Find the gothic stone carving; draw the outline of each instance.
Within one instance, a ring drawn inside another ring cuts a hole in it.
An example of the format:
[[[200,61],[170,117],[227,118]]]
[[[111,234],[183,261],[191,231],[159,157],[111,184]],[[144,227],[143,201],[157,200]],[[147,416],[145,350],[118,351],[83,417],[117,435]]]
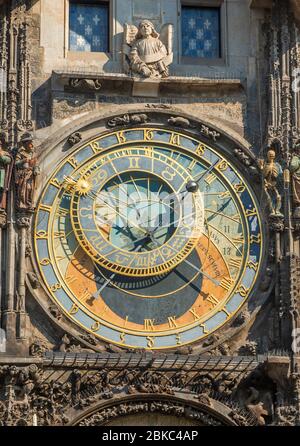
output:
[[[95,91],[99,91],[102,87],[102,85],[99,79],[79,78],[70,78],[69,81],[69,86],[76,90],[85,89]]]
[[[172,117],[168,119],[168,123],[171,125],[178,127],[185,128],[190,128],[191,126],[191,124],[189,120],[180,116],[175,116],[177,117]]]
[[[296,145],[295,146],[293,156],[291,160],[290,167],[290,171],[292,175],[292,182],[293,198],[293,202],[295,207],[293,216],[296,218],[300,218],[300,141],[297,141]]]
[[[222,136],[218,132],[209,128],[209,127],[202,124],[200,130],[200,132],[206,136],[214,141],[216,141]]]
[[[149,120],[148,116],[145,114],[135,114],[131,115],[127,114],[125,115],[113,118],[107,122],[107,126],[111,128],[113,128],[119,126],[133,124],[142,124],[148,122]]]
[[[77,132],[73,133],[73,134],[69,136],[68,141],[69,145],[72,146],[73,146],[78,143],[82,140],[82,136],[80,132]]]
[[[111,419],[126,415],[145,413],[149,412],[152,413],[157,412],[168,415],[173,415],[177,417],[181,417],[190,418],[199,422],[200,425],[216,426],[220,426],[223,424],[218,419],[213,417],[209,414],[197,408],[191,407],[188,405],[184,406],[183,404],[164,401],[154,401],[152,402],[133,402],[120,404],[120,405],[100,410],[90,416],[79,422],[80,426],[98,426],[108,422]]]
[[[155,78],[168,77],[169,73],[168,66],[172,63],[173,59],[172,41],[173,39],[173,26],[169,24],[164,25],[161,30],[161,35],[158,34],[153,25],[149,20],[143,20],[137,29],[134,25],[125,24],[124,29],[124,43],[123,47],[124,59],[124,66],[125,72],[130,73],[145,78]]]
[[[21,139],[21,146],[16,156],[15,169],[16,198],[16,206],[19,211],[32,211],[34,208],[34,197],[36,177],[39,173],[39,169],[37,165],[37,158],[35,157],[33,143],[32,144],[33,137],[29,134],[25,134]]]

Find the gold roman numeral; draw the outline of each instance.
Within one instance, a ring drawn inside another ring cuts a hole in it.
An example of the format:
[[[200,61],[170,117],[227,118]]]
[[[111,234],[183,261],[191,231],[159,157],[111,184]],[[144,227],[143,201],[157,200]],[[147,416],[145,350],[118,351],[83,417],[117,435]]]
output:
[[[194,319],[195,321],[200,319],[200,316],[199,316],[194,308],[192,308],[188,311],[194,316]]]
[[[239,269],[240,268],[242,264],[242,260],[240,259],[236,259],[232,258],[232,260],[231,258],[228,264],[230,267]]]
[[[227,291],[229,291],[232,286],[234,282],[234,280],[230,278],[227,277],[227,278],[222,279],[221,283],[220,281],[220,286]]]
[[[209,295],[206,300],[212,304],[213,308],[217,306],[219,302],[217,298],[214,295],[210,294]]]
[[[214,180],[215,181],[216,180],[216,176],[212,173],[210,173],[207,177],[206,175],[205,181],[208,185],[212,184]]]
[[[154,325],[155,319],[144,319],[144,329],[147,331],[154,331],[155,329]]]
[[[170,329],[171,328],[177,328],[178,326],[176,321],[176,317],[174,316],[172,317],[168,317],[168,321]]]

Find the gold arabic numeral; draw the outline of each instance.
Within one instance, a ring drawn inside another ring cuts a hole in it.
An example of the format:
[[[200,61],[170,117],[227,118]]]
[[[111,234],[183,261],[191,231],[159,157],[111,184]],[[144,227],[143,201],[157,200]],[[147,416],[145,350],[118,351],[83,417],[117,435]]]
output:
[[[236,185],[235,183],[234,188],[237,193],[242,193],[244,192],[246,188],[244,187],[246,186],[241,183],[237,184]]]
[[[219,301],[214,295],[210,294],[209,294],[206,300],[211,303],[213,308],[215,308],[219,303]]]
[[[79,307],[75,304],[74,303],[69,311],[70,316],[71,315],[75,315],[79,310]]]
[[[170,328],[177,328],[178,326],[177,322],[176,321],[176,317],[174,316],[170,317],[168,317],[168,323]]]
[[[205,177],[205,182],[209,185],[211,185],[213,182],[214,181],[216,180],[216,176],[212,173],[211,173]]]
[[[125,343],[125,338],[126,334],[123,332],[121,333],[120,334],[120,343],[123,344]]]
[[[199,156],[203,156],[205,152],[206,148],[204,144],[200,143],[196,149],[196,154]]]
[[[227,277],[221,280],[223,281],[220,282],[220,286],[227,291],[229,291],[234,283],[234,280],[231,278]]]
[[[36,238],[39,239],[47,239],[48,235],[47,231],[41,230],[36,233]]]
[[[48,258],[42,258],[44,259],[40,260],[40,264],[43,266],[47,266],[47,265],[51,264],[51,260]]]
[[[181,345],[182,344],[181,339],[181,337],[179,333],[177,333],[176,336],[176,343],[177,345]]]
[[[228,318],[230,315],[230,314],[226,308],[224,306],[222,309],[223,313],[224,311]]]
[[[120,143],[124,143],[126,142],[126,138],[124,134],[124,131],[119,131],[121,132],[117,132],[116,135],[119,143],[122,144]]]
[[[92,149],[95,153],[101,151],[102,148],[100,146],[98,141],[94,141],[90,143],[90,145]]]
[[[100,328],[100,323],[97,321],[96,321],[92,324],[91,329],[94,333],[95,332],[99,330]]]
[[[220,171],[224,171],[228,168],[228,164],[225,160],[221,160],[217,165],[216,168]]]
[[[162,176],[167,180],[172,181],[176,175],[176,173],[172,168],[168,167],[162,172]]]
[[[242,259],[238,258],[236,259],[232,258],[232,260],[231,258],[228,264],[229,266],[230,267],[239,269],[241,267],[242,263]]]
[[[258,270],[258,262],[254,262],[251,260],[247,263],[247,267],[256,271]]]
[[[147,331],[154,331],[155,329],[154,325],[155,321],[155,319],[144,319],[144,330]]]
[[[148,340],[147,345],[147,347],[151,349],[152,348],[154,347],[154,343],[155,337],[147,336],[149,337],[146,337],[147,342]]]
[[[139,164],[140,160],[140,158],[138,157],[129,157],[129,169],[139,169],[141,168]]]
[[[61,284],[59,283],[55,283],[57,284],[52,285],[50,289],[51,289],[52,292],[55,292],[62,288]]]
[[[249,288],[247,288],[243,285],[239,285],[241,286],[237,289],[237,293],[238,293],[243,297],[245,298],[245,296],[246,298],[249,292]]]
[[[172,133],[170,136],[170,138],[169,143],[173,145],[180,146],[180,135],[176,133]]]
[[[144,139],[147,141],[152,141],[154,137],[154,135],[153,130],[147,129],[145,129],[144,132]]]
[[[261,234],[257,234],[259,235],[251,235],[250,240],[250,244],[257,243],[255,244],[259,244],[261,241]]]
[[[196,308],[192,308],[188,311],[194,316],[194,321],[196,321],[200,319],[200,317],[197,313],[195,309]]]
[[[209,333],[209,332],[206,328],[205,324],[200,324],[200,326],[203,330],[204,335],[205,334]]]

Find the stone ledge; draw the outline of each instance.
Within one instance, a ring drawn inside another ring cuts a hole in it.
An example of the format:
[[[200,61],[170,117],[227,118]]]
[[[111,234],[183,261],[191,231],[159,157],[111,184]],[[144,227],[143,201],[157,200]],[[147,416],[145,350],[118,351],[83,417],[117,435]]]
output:
[[[66,92],[87,93],[97,93],[107,95],[143,97],[189,97],[202,96],[217,97],[230,94],[240,94],[244,92],[244,82],[240,79],[220,78],[204,78],[177,76],[173,76],[163,79],[142,79],[128,76],[123,74],[94,72],[86,71],[56,71],[52,72],[52,89],[56,90],[60,89]]]

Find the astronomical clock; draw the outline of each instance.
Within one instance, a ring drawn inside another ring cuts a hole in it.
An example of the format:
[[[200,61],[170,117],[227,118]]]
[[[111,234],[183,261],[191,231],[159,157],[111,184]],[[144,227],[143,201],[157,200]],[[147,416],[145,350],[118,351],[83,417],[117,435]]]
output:
[[[117,131],[107,131],[81,145],[59,164],[43,191],[37,207],[34,225],[35,258],[45,289],[53,301],[74,323],[100,340],[128,348],[153,349],[172,349],[199,341],[210,335],[233,319],[247,300],[255,300],[255,286],[261,267],[265,242],[256,198],[251,186],[238,170],[233,157],[187,132],[160,127],[138,126]]]

